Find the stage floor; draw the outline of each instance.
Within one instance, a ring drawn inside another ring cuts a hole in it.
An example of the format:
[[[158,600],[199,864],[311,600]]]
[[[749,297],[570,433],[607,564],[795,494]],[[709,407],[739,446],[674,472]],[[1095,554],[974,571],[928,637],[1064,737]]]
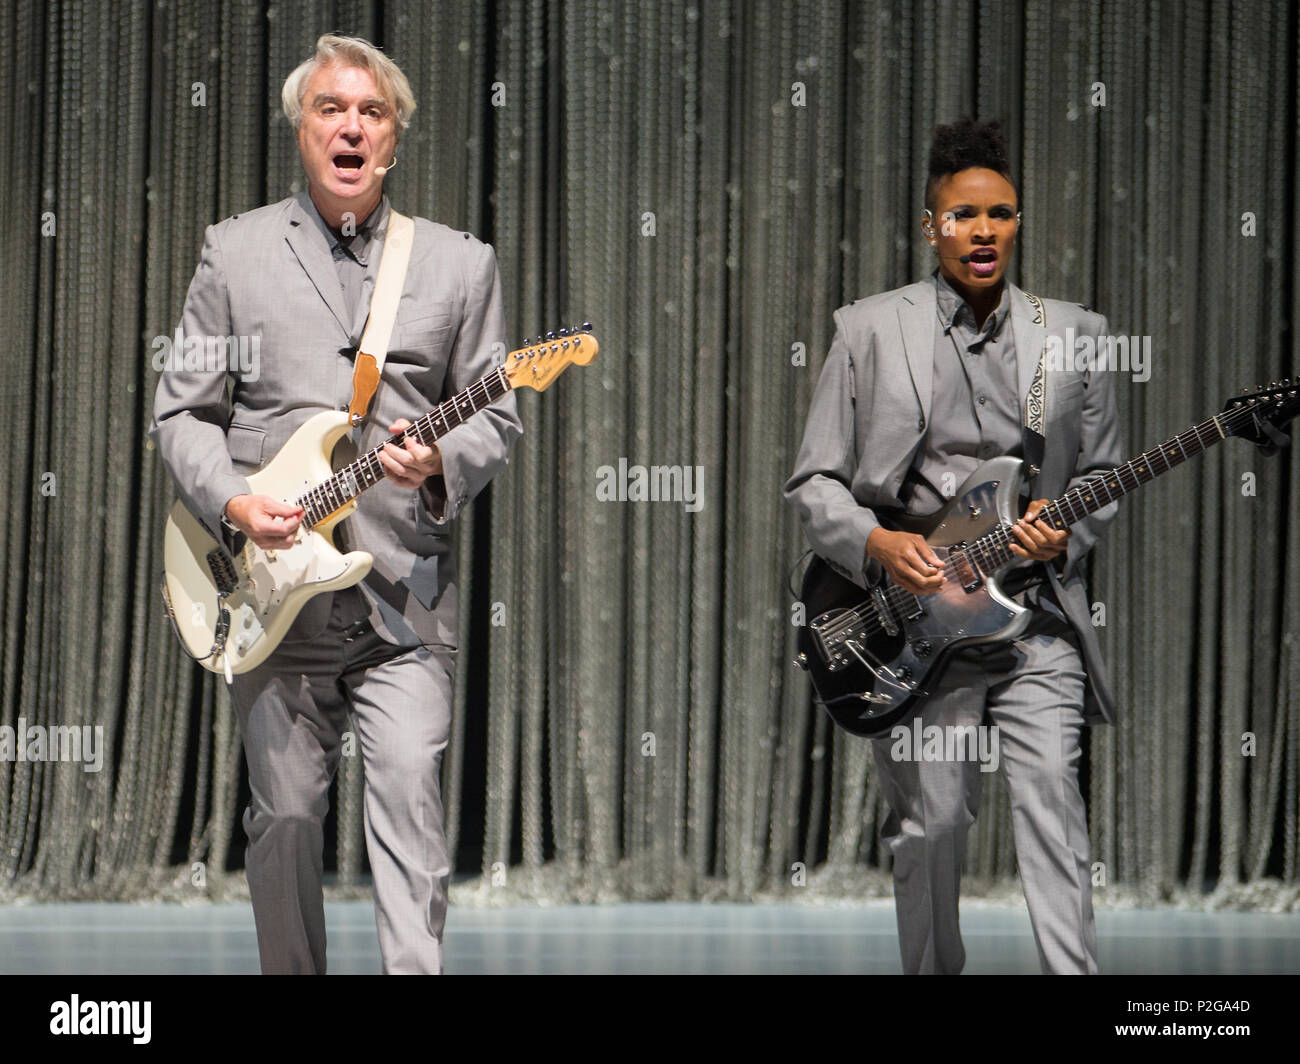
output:
[[[444,943],[446,971],[457,974],[750,974],[889,974],[901,971],[892,901],[845,905],[633,904],[450,910]],[[85,903],[0,906],[0,974],[245,974],[259,971],[254,926],[249,904],[158,905]],[[1267,974],[1300,972],[1300,914],[1102,909],[1097,914],[1100,968],[1108,974]],[[1033,974],[1039,967],[1026,910],[969,900],[961,907],[968,973]],[[381,970],[371,902],[327,902],[330,973],[367,974]]]

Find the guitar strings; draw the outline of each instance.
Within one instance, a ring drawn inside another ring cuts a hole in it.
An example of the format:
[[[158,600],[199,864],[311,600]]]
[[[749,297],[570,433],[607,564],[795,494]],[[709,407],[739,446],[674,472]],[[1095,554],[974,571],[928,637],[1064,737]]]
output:
[[[303,494],[295,502],[307,512],[304,523],[310,526],[332,513],[384,477],[384,469],[378,457],[384,446],[414,433],[423,444],[436,440],[467,420],[462,414],[458,400],[468,398],[471,408],[470,417],[512,389],[503,367],[499,367],[494,371],[415,420],[409,428],[390,437],[377,447],[360,456]],[[455,425],[449,423],[447,413],[454,410],[458,419]],[[354,492],[344,486],[349,479],[360,487]],[[494,395],[490,386],[494,382],[502,388],[500,395]],[[443,426],[439,432],[437,422]]]

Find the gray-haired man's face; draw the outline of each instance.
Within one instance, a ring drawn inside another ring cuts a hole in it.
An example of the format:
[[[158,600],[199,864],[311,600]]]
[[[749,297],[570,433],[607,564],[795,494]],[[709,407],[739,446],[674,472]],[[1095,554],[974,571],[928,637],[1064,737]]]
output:
[[[392,104],[384,99],[368,70],[335,62],[319,67],[309,78],[303,98],[302,119],[297,138],[302,161],[308,176],[311,196],[328,223],[341,227],[344,213],[352,213],[354,223],[360,223],[378,203],[382,194],[382,178],[375,170],[390,165],[397,140],[397,122]]]

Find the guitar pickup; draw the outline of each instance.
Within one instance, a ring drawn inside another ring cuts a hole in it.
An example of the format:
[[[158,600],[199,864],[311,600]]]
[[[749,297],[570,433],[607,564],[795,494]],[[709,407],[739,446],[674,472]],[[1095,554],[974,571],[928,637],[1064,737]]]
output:
[[[950,553],[949,557],[955,565],[955,573],[964,591],[970,593],[980,588],[984,583],[984,578],[965,551]]]
[[[873,605],[882,626],[889,636],[896,637],[899,633],[898,625],[894,620],[883,591],[877,586],[871,590],[871,594]]]
[[[238,580],[232,559],[222,548],[218,547],[207,552],[205,560],[219,594],[223,596],[230,594],[237,588]]]

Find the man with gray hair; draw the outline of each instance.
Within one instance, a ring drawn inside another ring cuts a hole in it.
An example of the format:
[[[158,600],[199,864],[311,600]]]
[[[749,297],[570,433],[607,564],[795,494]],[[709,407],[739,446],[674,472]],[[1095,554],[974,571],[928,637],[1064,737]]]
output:
[[[385,972],[440,973],[449,865],[438,776],[450,726],[457,625],[456,573],[449,524],[503,464],[521,430],[511,392],[430,446],[408,436],[402,448],[386,444],[380,454],[387,478],[359,497],[357,511],[338,528],[339,547],[371,552],[374,566],[361,585],[312,598],[266,662],[233,678],[231,688],[249,767],[251,801],[243,819],[248,838],[246,867],[264,973],[324,973],[323,823],[351,712],[365,774],[364,813],[382,959]],[[252,373],[237,366],[168,366],[159,378],[151,434],[187,508],[215,536],[246,537],[265,551],[292,545],[304,512],[288,501],[252,493],[246,476],[268,462],[307,419],[323,410],[348,409],[357,349],[366,323],[391,212],[382,184],[415,105],[408,81],[394,62],[365,40],[328,35],[284,83],[283,101],[308,179],[307,191],[208,227],[199,265],[186,297],[181,326],[189,337],[259,336],[261,361]],[[492,249],[465,233],[416,217],[411,252],[382,375],[367,421],[335,450],[335,467],[410,426],[410,420],[493,370],[506,352],[499,274]]]

